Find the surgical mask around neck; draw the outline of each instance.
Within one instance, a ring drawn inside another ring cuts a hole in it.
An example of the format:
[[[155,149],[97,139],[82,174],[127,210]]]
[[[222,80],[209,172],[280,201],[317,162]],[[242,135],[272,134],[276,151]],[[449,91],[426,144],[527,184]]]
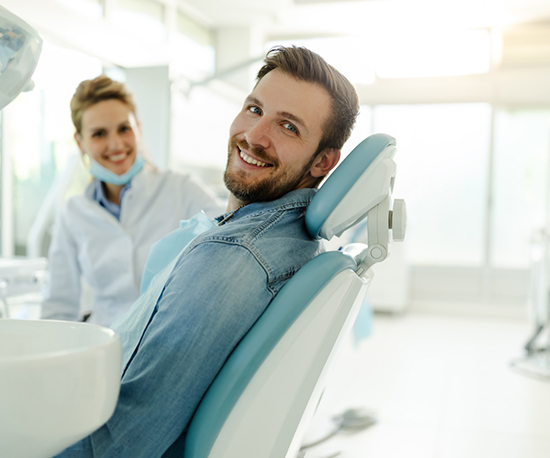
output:
[[[103,166],[94,160],[90,158],[91,164],[89,170],[93,177],[103,182],[104,182],[116,185],[124,185],[130,182],[130,181],[143,167],[145,163],[145,159],[141,155],[137,155],[133,164],[129,170],[122,175],[118,175]]]

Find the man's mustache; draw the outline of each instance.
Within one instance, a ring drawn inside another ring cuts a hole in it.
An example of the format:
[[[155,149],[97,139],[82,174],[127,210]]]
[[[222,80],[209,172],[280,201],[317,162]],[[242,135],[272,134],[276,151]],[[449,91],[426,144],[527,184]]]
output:
[[[265,151],[264,147],[258,146],[253,146],[249,145],[247,141],[243,139],[234,139],[230,142],[232,147],[237,147],[242,150],[248,151],[252,154],[258,159],[264,162],[271,164],[275,166],[278,165],[278,160],[269,156]]]

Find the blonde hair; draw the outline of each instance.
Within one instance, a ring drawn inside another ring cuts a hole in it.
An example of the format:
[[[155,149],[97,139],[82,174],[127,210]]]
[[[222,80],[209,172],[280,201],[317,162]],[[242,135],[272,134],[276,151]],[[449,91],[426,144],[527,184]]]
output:
[[[114,99],[122,102],[131,108],[132,112],[136,115],[136,109],[132,94],[128,90],[122,83],[113,80],[105,75],[101,75],[93,79],[82,81],[78,86],[70,102],[71,116],[72,121],[77,133],[81,134],[83,112],[91,106],[102,101]]]

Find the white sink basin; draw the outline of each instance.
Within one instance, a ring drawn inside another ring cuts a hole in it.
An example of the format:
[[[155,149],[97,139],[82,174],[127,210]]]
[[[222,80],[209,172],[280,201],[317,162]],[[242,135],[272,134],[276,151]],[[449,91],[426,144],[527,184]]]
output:
[[[105,423],[114,411],[120,389],[121,359],[121,344],[119,336],[111,329],[84,323],[0,319],[0,457],[13,458],[49,458],[91,433]]]

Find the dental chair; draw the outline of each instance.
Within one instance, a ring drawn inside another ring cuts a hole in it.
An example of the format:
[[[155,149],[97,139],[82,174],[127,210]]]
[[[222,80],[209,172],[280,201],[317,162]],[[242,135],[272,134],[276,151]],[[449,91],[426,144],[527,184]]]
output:
[[[367,217],[368,244],[351,244],[338,251],[324,252],[305,265],[281,290],[228,359],[202,400],[190,424],[185,445],[185,458],[295,458],[299,452],[301,439],[324,390],[327,371],[353,324],[373,276],[370,266],[384,260],[389,253],[391,240],[403,240],[405,225],[405,202],[392,198],[396,167],[394,162],[395,140],[386,134],[374,134],[360,143],[325,182],[312,201],[306,213],[306,226],[312,237],[330,240]]]

